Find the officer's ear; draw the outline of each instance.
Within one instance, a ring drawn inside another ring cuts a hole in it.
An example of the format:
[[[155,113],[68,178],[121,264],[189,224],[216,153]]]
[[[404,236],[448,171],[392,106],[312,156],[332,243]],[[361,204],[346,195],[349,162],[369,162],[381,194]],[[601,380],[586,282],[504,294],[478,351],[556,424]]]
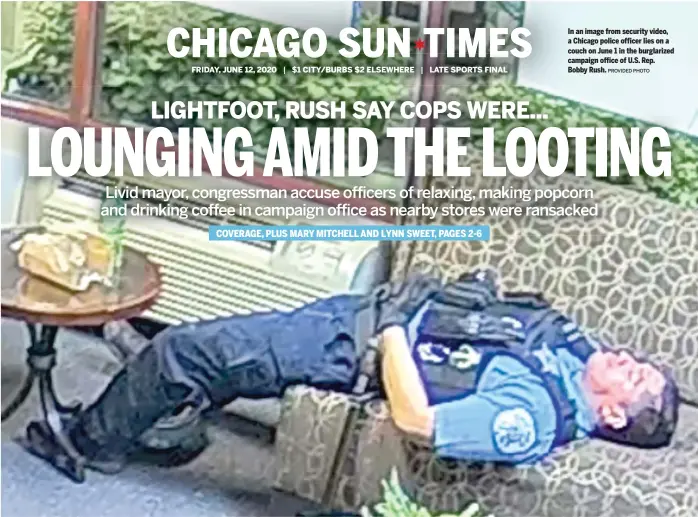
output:
[[[617,404],[604,404],[598,408],[598,417],[601,424],[616,430],[624,429],[628,424],[628,415],[626,409]]]

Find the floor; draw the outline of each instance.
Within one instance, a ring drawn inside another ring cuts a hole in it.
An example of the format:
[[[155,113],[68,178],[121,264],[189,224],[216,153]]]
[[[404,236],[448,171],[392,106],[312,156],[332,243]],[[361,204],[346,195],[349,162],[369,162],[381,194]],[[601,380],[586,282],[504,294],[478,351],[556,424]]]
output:
[[[90,472],[84,485],[73,484],[40,460],[28,454],[13,442],[13,438],[22,433],[26,423],[37,413],[38,397],[34,391],[25,404],[7,421],[2,424],[2,442],[0,458],[2,462],[2,501],[3,517],[26,516],[77,517],[138,515],[145,517],[174,517],[295,516],[299,511],[314,509],[306,502],[269,490],[269,473],[273,466],[271,449],[264,433],[252,433],[235,423],[223,422],[212,429],[213,444],[196,461],[184,467],[170,470],[147,466],[133,466],[117,476],[105,476]],[[56,372],[56,389],[65,402],[73,399],[88,401],[96,395],[119,365],[100,339],[69,331],[61,331],[58,340],[58,366]],[[3,319],[0,327],[2,355],[1,365],[2,401],[4,407],[25,374],[24,351],[27,339],[25,327],[13,321]]]

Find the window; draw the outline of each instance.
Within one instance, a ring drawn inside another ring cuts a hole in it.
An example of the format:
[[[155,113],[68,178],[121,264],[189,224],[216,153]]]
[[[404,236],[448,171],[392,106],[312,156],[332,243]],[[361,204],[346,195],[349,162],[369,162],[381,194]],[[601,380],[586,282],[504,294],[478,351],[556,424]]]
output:
[[[399,18],[414,22],[419,21],[421,13],[421,6],[419,2],[403,2],[397,1],[395,9],[395,16]]]
[[[534,88],[523,86],[519,80],[519,61],[512,57],[489,60],[478,64],[482,66],[503,67],[501,71],[480,73],[446,74],[438,76],[437,97],[442,101],[460,101],[462,108],[466,102],[505,101],[526,101],[528,113],[543,113],[547,115],[547,119],[530,119],[526,120],[506,119],[469,118],[467,108],[462,109],[462,116],[459,120],[439,119],[438,124],[471,128],[470,145],[477,147],[482,146],[482,127],[493,127],[495,155],[504,153],[506,138],[512,129],[523,126],[529,128],[536,136],[549,127],[558,127],[564,130],[570,127],[639,127],[642,131],[653,124],[647,121],[637,120],[570,99],[559,97]],[[698,183],[695,178],[695,157],[698,153],[698,139],[688,134],[672,132],[672,177],[658,180],[642,173],[638,179],[628,175],[625,166],[621,165],[620,176],[599,179],[649,191],[659,197],[686,207],[695,208],[698,204]],[[460,8],[470,2],[449,2],[450,15],[446,19],[452,25],[503,27],[511,29],[524,26],[525,2],[477,2],[473,19],[468,22]],[[587,167],[595,167],[596,149],[593,143],[587,147]],[[572,151],[568,165],[569,170],[574,170],[576,157]],[[545,83],[546,67],[540,67],[541,84]],[[549,3],[549,9],[557,8],[564,11],[567,7]],[[528,27],[546,25],[528,20]],[[555,18],[541,5],[539,12]],[[551,145],[551,156],[556,156],[556,147]],[[520,144],[519,153],[522,159],[524,147]],[[547,63],[543,58],[539,63]]]
[[[482,2],[462,1],[448,3],[447,11],[445,23],[446,27],[456,29],[455,47],[458,48],[461,40],[458,36],[458,29],[468,29],[473,30],[478,27],[482,27],[485,19],[486,3]],[[451,66],[459,66],[463,67],[484,65],[487,60],[477,57],[445,57],[445,64]]]
[[[243,119],[153,120],[151,106],[154,101],[161,105],[166,101],[178,100],[189,101],[223,100],[230,101],[275,100],[283,107],[285,100],[344,101],[350,114],[353,101],[397,101],[415,98],[419,76],[407,74],[361,74],[349,72],[349,67],[412,64],[412,59],[392,59],[344,58],[337,52],[341,46],[337,40],[330,39],[327,52],[320,59],[268,57],[242,59],[197,57],[174,58],[167,53],[167,35],[174,26],[189,29],[196,27],[231,28],[243,26],[251,30],[253,37],[263,28],[269,28],[274,35],[282,26],[274,23],[196,3],[172,2],[110,2],[104,6],[106,10],[101,47],[101,88],[95,108],[97,118],[108,122],[147,126],[164,125],[174,129],[181,127],[223,127],[223,131],[241,125],[249,129],[260,161],[265,157],[272,127],[285,125],[292,157],[293,153],[292,129],[300,127],[308,129],[311,139],[316,128],[359,125],[370,128],[380,137],[379,170],[364,178],[321,178],[329,183],[366,182],[377,188],[400,187],[404,180],[392,175],[393,145],[384,136],[390,120],[324,120],[318,117],[312,120]],[[381,25],[380,14],[364,12],[360,22],[365,26]],[[308,66],[333,68],[328,74],[302,72]],[[265,6],[270,12],[289,8],[268,1]],[[247,73],[226,73],[224,67],[242,67]],[[228,5],[235,7],[235,3],[219,2],[220,7]],[[256,67],[264,67],[265,71],[258,73]]]
[[[470,119],[465,107],[467,101],[478,101],[487,100],[485,92],[494,96],[491,100],[497,100],[497,84],[515,84],[517,63],[513,58],[503,63],[493,58],[476,56],[474,57],[443,57],[444,62],[449,65],[463,67],[472,67],[472,71],[455,74],[444,74],[439,77],[438,99],[449,101],[460,101],[462,109],[462,117],[456,120],[446,119],[438,121],[443,125],[458,126],[467,126],[472,128],[472,144],[478,146],[482,144],[478,136],[482,126],[489,125],[504,126],[508,125],[514,127],[521,124],[515,120],[490,120],[482,118]],[[511,29],[521,26],[523,17],[523,2],[482,2],[458,1],[449,3],[446,18],[446,26],[457,29],[462,28],[475,29],[479,27],[507,27]],[[507,72],[499,73],[486,72],[486,67],[492,67],[502,65]],[[503,135],[508,129],[504,127],[496,132]]]
[[[465,12],[454,10],[449,13],[449,18],[448,27],[455,28],[465,28],[469,27],[472,22],[473,18],[470,14]]]
[[[68,125],[153,125],[149,117],[149,101],[174,99],[203,100],[211,99],[294,98],[313,100],[432,100],[482,101],[487,100],[528,100],[530,112],[549,114],[546,122],[529,120],[526,125],[538,132],[545,126],[565,127],[573,121],[590,126],[644,125],[640,122],[518,85],[518,62],[514,59],[464,61],[452,64],[504,66],[506,73],[466,73],[458,75],[354,75],[268,74],[264,77],[227,74],[191,74],[191,66],[203,63],[172,59],[165,51],[164,38],[168,26],[285,26],[310,27],[308,12],[335,21],[335,28],[356,21],[371,27],[403,23],[413,29],[422,23],[455,27],[516,27],[524,25],[525,1],[400,2],[352,2],[348,0],[320,3],[308,0],[253,2],[202,0],[195,3],[173,2],[62,2],[52,1],[2,2],[2,100],[2,116],[52,128]],[[696,137],[679,133],[673,137],[672,180],[647,178],[642,186],[662,197],[686,206],[696,207],[695,169]],[[366,184],[375,188],[397,188],[405,182],[392,174],[393,146],[385,141],[380,152],[382,169],[366,178],[304,178],[255,182],[270,186],[283,184],[282,188],[307,187],[314,181]],[[478,129],[486,123],[481,119],[469,120],[466,112],[460,120],[443,119],[420,121],[425,128],[438,124],[473,127],[472,145],[478,145]],[[491,120],[498,142],[520,121]],[[240,121],[258,135],[263,143],[272,121]],[[260,60],[278,67],[304,65],[304,60]],[[331,52],[320,65],[342,66],[347,62]],[[392,124],[406,125],[405,121],[379,121],[373,129],[380,133]],[[334,123],[317,120],[300,123],[310,129]],[[432,59],[425,55],[424,64],[445,64],[444,55]],[[358,58],[351,63],[368,66],[371,60]],[[351,14],[336,17],[337,9],[345,9]],[[415,18],[419,9],[419,22],[408,21]],[[264,149],[259,149],[260,160],[264,158]],[[361,3],[362,13],[353,9]],[[418,64],[406,59],[403,64]],[[206,121],[193,121],[204,126]]]
[[[2,3],[2,64],[3,94],[20,99],[67,108],[69,103],[72,83],[72,65],[74,45],[74,21],[77,2],[29,1],[28,2]]]

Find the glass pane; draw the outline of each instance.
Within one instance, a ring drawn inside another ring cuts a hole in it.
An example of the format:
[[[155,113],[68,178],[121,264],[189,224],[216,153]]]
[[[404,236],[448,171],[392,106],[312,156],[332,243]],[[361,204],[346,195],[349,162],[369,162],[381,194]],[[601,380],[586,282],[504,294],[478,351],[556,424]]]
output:
[[[2,3],[2,65],[3,93],[27,100],[65,107],[69,105],[72,75],[72,65],[74,42],[74,22],[76,2],[34,1]]]
[[[537,56],[539,62],[537,75],[528,70],[529,85],[551,85],[553,76],[558,78],[568,72],[554,68],[558,64],[552,56],[548,61],[545,45],[534,47],[536,55],[524,64],[513,58],[505,60],[473,59],[463,64],[476,68],[471,73],[444,74],[439,77],[438,97],[442,100],[461,102],[462,118],[455,120],[448,119],[438,120],[443,125],[471,127],[470,146],[482,147],[481,131],[483,127],[494,127],[495,156],[503,156],[507,136],[512,129],[523,126],[531,130],[536,137],[547,127],[557,127],[566,130],[571,127],[617,127],[624,128],[639,127],[642,131],[651,126],[664,123],[659,117],[655,121],[637,120],[617,113],[623,110],[610,111],[565,96],[558,86],[550,87],[550,91],[560,92],[557,96],[523,85],[521,79],[526,79],[524,72]],[[686,207],[698,208],[698,183],[695,173],[695,158],[698,154],[698,138],[688,134],[675,132],[669,127],[672,144],[672,176],[655,178],[642,174],[638,177],[630,177],[622,160],[620,175],[597,179],[652,193],[657,196]],[[471,2],[450,2],[447,20],[451,27],[527,27],[538,27],[540,34],[567,34],[569,18],[542,30],[542,22],[533,16],[534,4],[522,2],[476,2],[471,14],[466,13]],[[528,113],[545,114],[548,118],[523,120],[479,117],[470,119],[466,103],[471,102],[497,101],[528,102]],[[535,4],[538,16],[545,9],[549,10],[548,20],[558,19],[551,13],[568,10],[568,5],[556,2]],[[591,139],[587,148],[587,168],[592,169],[596,163],[596,145]],[[648,75],[636,75],[635,88],[642,92],[650,81]],[[689,4],[669,3],[676,10],[666,15],[675,19],[681,15],[681,6]],[[571,146],[568,170],[575,169],[575,146]],[[641,10],[653,4],[639,2],[629,5],[628,9]],[[557,147],[551,145],[551,156],[557,156]],[[523,144],[517,149],[523,158]],[[612,102],[606,102],[605,106],[613,106]],[[649,96],[641,95],[643,102]],[[687,107],[688,114],[693,112]]]
[[[354,101],[398,101],[415,98],[420,78],[418,66],[410,73],[360,73],[358,67],[395,66],[412,66],[415,58],[344,58],[337,52],[344,47],[327,28],[328,48],[320,58],[296,57],[207,57],[204,49],[201,56],[172,57],[167,50],[167,35],[174,26],[190,30],[195,27],[226,28],[230,31],[240,26],[251,30],[253,43],[263,28],[270,29],[273,40],[282,26],[296,26],[307,18],[308,25],[299,28],[299,33],[310,26],[314,15],[320,19],[334,17],[339,6],[353,2],[323,4],[315,2],[110,2],[107,6],[102,49],[102,85],[97,107],[99,119],[106,121],[149,126],[222,128],[224,133],[230,128],[243,126],[250,130],[258,159],[263,161],[272,127],[282,125],[286,128],[290,154],[293,159],[293,128],[307,128],[312,138],[316,127],[368,127],[378,134],[380,143],[378,171],[365,178],[315,178],[327,182],[370,184],[379,189],[404,184],[404,179],[393,176],[393,142],[384,138],[390,120],[329,120],[318,117],[310,120],[235,119],[207,119],[153,120],[151,106],[154,101],[161,107],[167,101],[277,101],[282,107],[286,100],[345,101],[348,114]],[[356,24],[368,27],[388,26],[388,22],[381,19],[381,3],[366,1],[364,11],[354,16]],[[352,23],[351,11],[344,20],[341,13],[330,23],[344,28]],[[306,67],[333,67],[325,73],[308,73]],[[398,120],[395,125],[412,125],[413,121]],[[289,16],[284,24],[284,13]],[[417,30],[410,33],[416,38]]]
[[[491,92],[490,85],[502,83],[516,84],[518,61],[515,57],[501,58],[479,57],[444,57],[445,64],[458,69],[462,73],[452,73],[440,75],[437,97],[441,100],[458,101],[462,104],[463,119],[438,119],[442,124],[456,126],[470,125],[479,126],[497,124],[499,120],[478,119],[468,120],[465,105],[467,101],[486,100],[481,98],[485,91]],[[448,4],[445,20],[446,27],[456,29],[475,29],[479,27],[495,27],[513,29],[522,26],[525,6],[525,2],[509,1],[486,2],[456,1]],[[514,48],[509,40],[503,50]]]

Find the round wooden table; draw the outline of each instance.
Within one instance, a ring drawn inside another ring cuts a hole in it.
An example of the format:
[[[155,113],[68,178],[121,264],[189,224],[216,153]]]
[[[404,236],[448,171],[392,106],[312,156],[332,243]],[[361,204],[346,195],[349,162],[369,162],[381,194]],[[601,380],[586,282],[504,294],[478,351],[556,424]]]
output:
[[[2,410],[2,420],[9,418],[27,398],[35,382],[38,382],[41,405],[42,417],[71,460],[71,465],[66,466],[68,473],[78,481],[84,480],[83,461],[65,435],[62,426],[62,418],[80,409],[78,405],[68,406],[60,403],[54,390],[52,371],[56,363],[55,340],[59,327],[99,326],[111,321],[136,317],[153,305],[160,293],[161,283],[159,269],[145,255],[130,248],[125,248],[119,280],[113,288],[94,283],[86,291],[72,292],[26,273],[19,267],[16,252],[11,249],[11,244],[28,232],[42,231],[40,227],[25,228],[2,228],[2,272],[1,277],[2,291],[1,300],[2,316],[23,321],[27,324],[30,338],[27,361],[30,371],[10,404]]]

